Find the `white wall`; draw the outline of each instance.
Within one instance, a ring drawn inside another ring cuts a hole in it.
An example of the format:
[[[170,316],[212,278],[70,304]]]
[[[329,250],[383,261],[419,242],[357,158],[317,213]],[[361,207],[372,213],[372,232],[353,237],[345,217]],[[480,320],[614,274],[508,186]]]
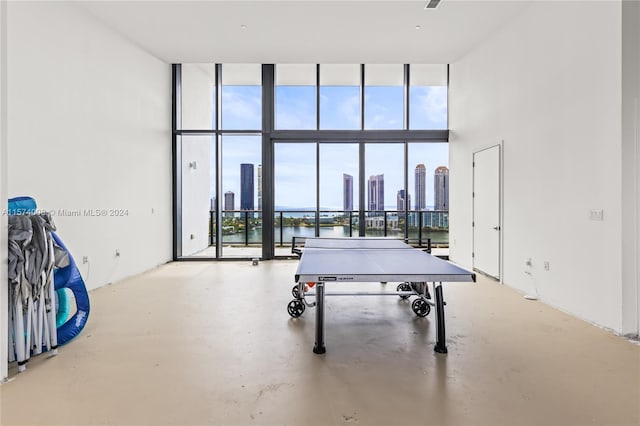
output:
[[[7,39],[6,8],[7,4],[4,0],[0,0],[0,202],[4,203],[7,197],[7,116],[6,94],[7,92],[7,74],[6,47]],[[8,376],[8,361],[7,357],[8,347],[8,286],[7,268],[3,266],[0,269],[0,382],[5,380]],[[7,253],[8,249],[7,236],[7,218],[3,213],[0,217],[0,265],[7,265]]]
[[[622,303],[621,277],[621,7],[619,2],[535,2],[479,47],[451,66],[450,85],[450,127],[453,132],[450,145],[451,225],[451,259],[468,266],[472,265],[471,195],[472,175],[471,158],[474,151],[504,141],[503,236],[503,282],[523,292],[531,292],[534,283],[541,300],[589,321],[620,332]],[[604,209],[604,221],[589,221],[589,209]],[[531,279],[524,273],[526,258],[532,258]],[[543,270],[543,261],[550,261],[550,271]]]
[[[211,172],[211,136],[201,135],[182,136],[182,199],[182,256],[187,256],[195,254],[208,247],[210,199],[210,192],[212,179]],[[212,130],[213,100],[215,83],[214,64],[185,64],[181,66],[182,76],[182,128],[190,130]],[[189,166],[195,163],[196,167]]]
[[[81,8],[62,2],[10,2],[8,6],[8,192],[9,196],[30,195],[37,200],[39,208],[54,211],[59,234],[74,256],[90,289],[142,272],[171,259],[171,67],[144,52],[95,20]],[[85,214],[85,210],[122,210],[127,215],[94,217]],[[81,212],[78,217],[60,215],[61,210]],[[82,264],[82,256],[88,256],[89,264]]]
[[[639,210],[640,206],[640,178],[639,169],[640,145],[640,8],[640,2],[634,2],[624,1],[622,6],[622,166],[622,284],[623,317],[622,334],[637,335],[640,328],[639,306],[640,302],[640,288],[638,268],[640,261],[640,251],[637,246],[640,236]]]
[[[189,256],[198,253],[208,247],[208,241],[210,210],[210,156],[211,136],[183,136],[182,143],[182,256]],[[194,169],[189,163],[197,165]]]

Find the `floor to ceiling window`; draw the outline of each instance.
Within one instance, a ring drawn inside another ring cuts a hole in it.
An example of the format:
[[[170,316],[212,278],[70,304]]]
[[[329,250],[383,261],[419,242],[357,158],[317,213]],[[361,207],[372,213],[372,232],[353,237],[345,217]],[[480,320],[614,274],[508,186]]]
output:
[[[316,173],[316,151],[317,147],[315,143],[275,143],[274,148],[274,162],[276,166],[274,170],[274,197],[275,209],[274,228],[276,253],[283,254],[289,254],[288,245],[294,236],[306,237],[315,235],[316,217]]]
[[[221,189],[222,193],[221,236],[221,257],[260,257],[262,252],[262,238],[261,174],[261,140],[260,135],[253,135],[223,134],[222,139],[221,160]]]
[[[195,132],[177,135],[176,145],[181,158],[178,165],[179,181],[179,198],[178,202],[181,207],[178,224],[181,229],[176,244],[181,250],[183,256],[202,257],[215,257],[215,218],[214,211],[216,192],[216,163],[215,159],[216,139],[215,131],[216,125],[216,105],[215,101],[216,85],[214,64],[186,64],[181,67],[180,115],[176,124],[177,129]]]
[[[411,244],[423,245],[429,238],[434,246],[448,246],[448,143],[408,143],[408,164],[407,168],[408,178],[408,192],[411,204],[407,210],[408,239]]]
[[[448,83],[448,74],[444,73],[441,65],[412,65],[411,68],[409,88],[410,122],[409,130],[436,130],[448,128],[448,97],[447,93]]]
[[[280,64],[275,66],[275,129],[284,130],[315,130],[317,126],[316,64]]]
[[[361,66],[354,64],[323,64],[319,66],[320,96],[320,130],[356,130],[361,128]]]
[[[221,226],[219,233],[221,242],[219,257],[227,258],[238,257],[260,257],[262,253],[262,163],[261,131],[262,127],[262,83],[261,66],[257,64],[224,64],[220,67],[221,77],[220,121],[221,125],[220,186],[221,196],[219,201]]]
[[[396,64],[372,65],[365,65],[364,108],[365,112],[364,117],[364,127],[366,130],[381,129],[392,129],[403,130],[405,125],[404,114],[405,110],[404,105],[404,66]]]
[[[358,229],[359,193],[359,145],[354,143],[338,142],[334,143],[326,142],[319,145],[319,207],[320,211],[319,226],[319,236],[332,237],[345,237],[356,236],[360,233]]]
[[[366,143],[365,150],[366,207],[365,227],[367,236],[392,236],[404,239],[404,218],[398,213],[405,208],[398,205],[398,198],[403,196],[405,190],[404,143]]]
[[[176,165],[175,186],[175,258],[267,258],[289,254],[292,235],[346,236],[382,235],[405,239],[415,245],[424,246],[427,240],[443,245],[448,244],[448,178],[447,67],[442,65],[362,64],[183,64],[174,66],[174,144]]]

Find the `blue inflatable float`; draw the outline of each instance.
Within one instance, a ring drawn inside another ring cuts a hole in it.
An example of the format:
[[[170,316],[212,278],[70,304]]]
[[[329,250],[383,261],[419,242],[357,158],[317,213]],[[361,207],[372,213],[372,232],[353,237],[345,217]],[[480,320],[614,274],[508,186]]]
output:
[[[86,286],[81,276],[75,261],[69,251],[55,232],[52,232],[52,236],[55,242],[68,253],[69,259],[69,265],[65,267],[54,270],[54,286],[56,290],[68,288],[72,292],[75,299],[76,308],[76,312],[61,325],[58,326],[57,331],[58,345],[63,345],[78,335],[84,327],[88,319],[90,308],[90,303]]]
[[[87,290],[76,263],[68,249],[56,233],[52,231],[52,237],[56,244],[67,252],[69,260],[69,265],[54,270],[54,287],[58,297],[56,321],[57,325],[57,345],[62,345],[70,341],[80,333],[86,324],[90,310],[90,304]],[[8,206],[8,214],[28,214],[37,212],[37,205],[33,198],[24,196],[9,199]],[[75,312],[70,318],[70,301],[66,289],[70,290],[74,297],[76,307]]]

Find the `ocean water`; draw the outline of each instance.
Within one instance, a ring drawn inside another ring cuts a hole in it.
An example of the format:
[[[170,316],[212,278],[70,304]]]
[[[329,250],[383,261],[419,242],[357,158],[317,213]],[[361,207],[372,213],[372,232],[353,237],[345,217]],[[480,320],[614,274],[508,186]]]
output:
[[[315,236],[315,227],[309,227],[301,226],[299,227],[283,227],[281,232],[280,227],[275,227],[274,233],[274,237],[276,244],[290,244],[294,236],[298,237],[311,237]],[[333,226],[324,226],[320,227],[320,237],[349,237],[349,226],[344,226],[335,225]],[[422,236],[424,242],[430,237],[433,244],[448,244],[448,231],[442,231],[432,232],[423,231]],[[245,232],[223,235],[223,243],[245,243]],[[262,243],[262,228],[248,230],[248,243]],[[367,230],[366,236],[384,236],[384,232],[380,230]],[[388,231],[386,236],[402,238],[403,231]],[[410,240],[418,240],[417,232],[409,234]],[[357,236],[357,229],[353,229],[354,236]]]

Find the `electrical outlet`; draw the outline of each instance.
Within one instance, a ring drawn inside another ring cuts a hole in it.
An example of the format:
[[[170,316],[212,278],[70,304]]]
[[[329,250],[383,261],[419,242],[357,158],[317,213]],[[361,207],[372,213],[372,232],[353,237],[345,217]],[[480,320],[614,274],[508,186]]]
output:
[[[120,256],[120,252],[117,248],[115,251],[115,256],[118,257]]]
[[[544,261],[544,270],[549,271],[550,267],[549,261]]]
[[[89,256],[83,256],[82,259],[82,263],[85,264],[89,262],[88,257]]]

